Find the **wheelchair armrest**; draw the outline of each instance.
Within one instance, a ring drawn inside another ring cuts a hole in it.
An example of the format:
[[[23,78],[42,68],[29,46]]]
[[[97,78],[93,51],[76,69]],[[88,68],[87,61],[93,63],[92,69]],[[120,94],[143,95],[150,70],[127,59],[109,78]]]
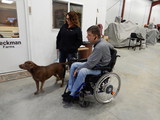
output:
[[[83,58],[85,59],[79,59],[78,62],[86,62],[87,60],[87,58]]]
[[[111,67],[109,66],[96,66],[91,69],[95,70],[99,70],[103,71],[106,70],[110,72],[111,71]]]
[[[120,55],[116,55],[116,57],[120,57]]]
[[[73,62],[71,63],[76,62],[86,62],[87,60],[87,58],[81,59],[74,58],[70,59],[70,62]]]

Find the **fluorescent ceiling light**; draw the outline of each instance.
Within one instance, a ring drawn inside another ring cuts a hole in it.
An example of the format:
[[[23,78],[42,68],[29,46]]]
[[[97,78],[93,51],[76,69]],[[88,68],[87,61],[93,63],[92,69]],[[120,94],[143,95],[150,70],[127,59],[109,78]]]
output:
[[[1,0],[2,3],[11,4],[15,1],[12,0]]]

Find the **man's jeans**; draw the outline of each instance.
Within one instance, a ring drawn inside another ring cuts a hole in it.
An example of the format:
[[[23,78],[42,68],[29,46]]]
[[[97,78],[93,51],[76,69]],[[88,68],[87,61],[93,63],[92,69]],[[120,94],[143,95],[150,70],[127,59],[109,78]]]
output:
[[[93,70],[85,68],[80,69],[78,72],[76,77],[73,76],[73,74],[77,67],[78,67],[84,64],[84,61],[83,63],[79,62],[76,62],[72,64],[70,71],[70,73],[68,85],[68,90],[71,91],[71,94],[69,95],[73,96],[75,95],[75,91],[76,93],[81,84],[85,82],[86,75],[90,74],[95,75],[97,75],[101,73],[101,71],[99,70]]]

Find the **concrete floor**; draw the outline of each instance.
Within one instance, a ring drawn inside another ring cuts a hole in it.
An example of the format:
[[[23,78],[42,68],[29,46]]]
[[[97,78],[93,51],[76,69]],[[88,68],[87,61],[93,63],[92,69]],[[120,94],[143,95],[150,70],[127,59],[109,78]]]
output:
[[[149,46],[145,49],[133,51],[132,49],[128,50],[127,48],[119,49],[118,48],[118,52],[121,57],[117,59],[117,63],[113,71],[118,74],[121,78],[122,85],[119,93],[115,100],[108,104],[98,104],[91,96],[91,105],[87,108],[81,108],[78,104],[74,104],[67,106],[64,103],[63,105],[61,95],[63,92],[65,87],[60,88],[60,81],[58,84],[54,84],[55,82],[55,77],[50,78],[45,84],[45,92],[36,96],[32,93],[35,91],[35,84],[31,77],[5,82],[0,83],[0,120],[160,120],[160,44],[158,43],[154,46]]]

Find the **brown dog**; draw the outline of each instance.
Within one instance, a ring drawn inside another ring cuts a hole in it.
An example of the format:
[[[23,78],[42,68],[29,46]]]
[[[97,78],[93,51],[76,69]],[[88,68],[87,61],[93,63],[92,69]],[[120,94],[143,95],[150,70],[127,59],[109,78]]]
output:
[[[20,68],[26,70],[31,73],[32,76],[36,83],[37,91],[34,93],[35,95],[39,93],[39,92],[43,92],[43,90],[44,92],[43,87],[45,80],[49,79],[53,74],[57,79],[56,80],[57,83],[58,80],[62,80],[62,82],[61,87],[62,87],[64,82],[64,78],[63,77],[65,64],[68,64],[66,63],[54,63],[47,66],[39,66],[34,63],[31,61],[27,61],[23,64],[19,65]],[[39,90],[39,82],[41,82],[41,86]]]

